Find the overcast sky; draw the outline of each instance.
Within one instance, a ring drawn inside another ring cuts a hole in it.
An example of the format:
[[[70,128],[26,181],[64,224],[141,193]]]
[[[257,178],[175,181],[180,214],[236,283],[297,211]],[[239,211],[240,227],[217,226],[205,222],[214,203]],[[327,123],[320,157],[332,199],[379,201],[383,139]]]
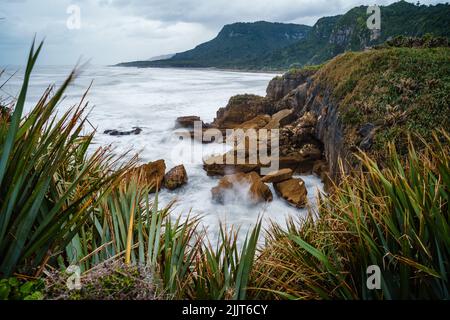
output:
[[[0,0],[0,65],[18,65],[24,62],[33,36],[36,34],[38,39],[46,38],[43,54],[40,58],[40,64],[64,64],[73,65],[79,58],[90,59],[93,64],[111,64],[124,61],[147,59],[153,56],[184,51],[215,37],[224,24],[236,22],[251,22],[260,20],[313,25],[319,17],[341,14],[357,5],[376,3],[380,5],[395,2],[387,0],[344,0],[217,0],[108,0]],[[68,14],[67,10],[73,4],[80,8],[80,29],[71,29],[67,28],[67,20],[75,15]],[[443,1],[422,1],[423,4],[432,4]]]

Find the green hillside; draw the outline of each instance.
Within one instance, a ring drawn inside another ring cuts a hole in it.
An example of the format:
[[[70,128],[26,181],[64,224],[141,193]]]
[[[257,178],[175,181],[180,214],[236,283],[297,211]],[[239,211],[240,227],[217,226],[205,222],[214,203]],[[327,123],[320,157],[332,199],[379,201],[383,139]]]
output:
[[[312,28],[302,25],[263,22],[249,23],[237,23],[225,26],[214,40],[198,45],[195,49],[176,54],[172,59],[155,61],[138,61],[118,64],[122,66],[153,67],[209,67],[251,70],[283,70],[296,66],[320,64],[346,51],[359,51],[365,48],[379,44],[397,36],[406,36],[419,37],[429,33],[438,36],[450,37],[450,4],[424,5],[417,5],[404,1],[400,1],[387,6],[381,6],[381,32],[378,38],[374,39],[372,31],[367,28],[366,23],[369,16],[367,12],[367,6],[355,7],[343,15],[320,18]]]
[[[433,6],[415,5],[402,0],[388,6],[381,6],[381,33],[378,39],[371,40],[371,31],[366,27],[367,13],[367,6],[354,7],[344,15],[322,18],[316,23],[308,36],[295,44],[268,54],[261,60],[253,60],[249,67],[254,68],[284,69],[294,65],[318,64],[330,59],[337,55],[346,51],[357,51],[362,50],[366,47],[382,43],[389,39],[400,35],[418,37],[431,33],[436,36],[450,37],[450,4],[440,4]]]
[[[231,68],[245,68],[250,61],[262,59],[265,54],[291,45],[306,37],[311,28],[310,26],[293,24],[273,23],[261,21],[253,23],[236,23],[224,26],[217,36],[212,40],[202,44],[191,50],[176,54],[172,59],[156,61],[140,61],[120,64],[124,66],[134,66],[147,67],[158,66],[162,67],[166,66],[179,67],[208,67]]]

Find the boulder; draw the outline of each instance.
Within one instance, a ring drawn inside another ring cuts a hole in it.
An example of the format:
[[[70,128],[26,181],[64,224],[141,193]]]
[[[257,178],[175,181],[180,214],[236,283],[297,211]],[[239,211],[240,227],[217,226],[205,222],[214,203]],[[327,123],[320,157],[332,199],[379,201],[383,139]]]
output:
[[[307,201],[307,190],[305,184],[303,180],[299,178],[291,178],[293,179],[286,180],[278,183],[274,183],[274,188],[278,195],[280,196],[294,206],[298,208],[302,208],[306,205]]]
[[[212,126],[220,129],[233,128],[237,127],[241,124],[254,118],[262,114],[271,114],[272,105],[269,101],[262,97],[254,95],[245,94],[231,97],[225,108],[220,108],[217,112],[216,117],[213,122]]]
[[[188,179],[188,177],[184,166],[182,165],[178,165],[167,172],[164,177],[164,185],[167,189],[172,190],[173,190],[187,183]]]
[[[229,174],[238,173],[240,172],[245,173],[259,169],[259,164],[249,164],[247,160],[243,165],[238,163],[234,150],[228,152],[233,154],[233,161],[230,163],[227,162],[226,159],[227,154],[219,155],[212,156],[207,159],[205,159],[203,164],[203,168],[207,173],[208,176],[221,176]]]
[[[367,123],[363,125],[362,125],[358,131],[358,133],[362,138],[361,142],[360,142],[359,146],[361,150],[366,151],[370,150],[373,144],[373,140],[376,132],[378,128],[373,124],[371,123]]]
[[[131,176],[140,176],[149,184],[150,188],[150,193],[155,192],[161,188],[162,186],[166,168],[164,160],[159,160],[147,163],[131,170],[126,178],[129,180]]]
[[[194,123],[198,121],[202,121],[199,116],[181,116],[183,117],[178,117],[176,120],[176,128],[194,128]],[[203,126],[203,122],[202,123],[202,128]]]
[[[105,130],[104,133],[104,134],[108,134],[113,136],[132,135],[137,135],[141,133],[142,131],[142,129],[138,127],[133,127],[132,130],[126,131],[121,131],[114,129]]]
[[[358,129],[358,134],[363,138],[367,136],[374,130],[375,126],[375,125],[369,122],[361,126],[359,130]]]
[[[242,187],[248,188],[248,197],[252,204],[263,202],[269,202],[274,199],[269,187],[262,182],[260,176],[255,172],[251,172],[249,173],[238,173],[226,176],[221,179],[216,187],[212,188],[211,192],[213,200],[219,203],[224,203],[227,194],[242,196]]]
[[[272,172],[268,174],[261,179],[263,183],[276,183],[284,181],[292,178],[293,173],[292,169],[286,168],[287,169],[283,169],[276,171]]]

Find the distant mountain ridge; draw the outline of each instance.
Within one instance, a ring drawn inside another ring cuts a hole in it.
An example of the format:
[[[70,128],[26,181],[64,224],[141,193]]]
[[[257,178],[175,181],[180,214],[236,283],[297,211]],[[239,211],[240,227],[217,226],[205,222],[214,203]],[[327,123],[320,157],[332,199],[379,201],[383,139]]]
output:
[[[367,28],[366,23],[368,17],[367,12],[367,6],[355,7],[343,15],[320,18],[306,38],[288,47],[270,52],[264,58],[250,62],[248,67],[257,69],[266,67],[274,69],[281,69],[298,66],[320,64],[346,51],[359,51],[367,47],[383,43],[388,39],[398,36],[407,36],[420,37],[428,33],[438,36],[450,37],[450,4],[438,4],[434,6],[416,5],[404,1],[400,1],[387,6],[381,6],[381,31],[378,39],[371,39],[372,31]]]
[[[450,37],[450,4],[424,5],[417,5],[404,1],[400,1],[387,6],[381,6],[381,32],[377,39],[372,39],[372,31],[367,28],[366,23],[368,17],[366,5],[353,8],[343,15],[320,18],[313,27],[302,25],[263,22],[249,23],[237,23],[224,26],[216,38],[208,42],[199,45],[194,49],[178,54],[167,60],[147,61],[138,61],[118,64],[122,66],[153,67],[208,67],[253,70],[280,70],[307,65],[320,64],[345,51],[357,51],[362,50],[366,47],[380,44],[393,37],[402,35],[407,36],[422,36],[428,33],[438,36]]]
[[[155,67],[207,67],[230,68],[245,68],[245,65],[251,61],[261,59],[269,52],[286,47],[293,44],[306,37],[311,29],[311,26],[292,24],[274,23],[262,21],[251,23],[234,23],[229,25],[225,25],[216,37],[212,40],[199,45],[193,49],[177,54],[168,60],[148,61],[138,61],[118,64],[122,66]]]

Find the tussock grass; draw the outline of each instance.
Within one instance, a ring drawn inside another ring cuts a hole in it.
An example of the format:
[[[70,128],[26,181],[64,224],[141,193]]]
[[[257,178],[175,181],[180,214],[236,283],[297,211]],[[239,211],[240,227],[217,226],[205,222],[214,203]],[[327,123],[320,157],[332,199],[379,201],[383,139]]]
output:
[[[450,136],[444,130],[433,133],[433,144],[418,137],[413,138],[423,143],[423,152],[419,153],[410,137],[407,160],[403,162],[392,143],[388,145],[389,160],[383,169],[366,154],[361,152],[358,157],[363,166],[359,173],[345,178],[329,197],[323,197],[315,221],[312,214],[300,224],[288,221],[286,230],[279,225],[272,225],[267,243],[256,263],[254,283],[259,289],[254,292],[254,297],[261,298],[324,299],[449,299],[449,281],[448,276],[450,252],[449,202],[450,168]],[[366,285],[367,269],[371,265],[378,265],[382,272],[381,290],[369,290]]]
[[[32,111],[25,118],[22,115],[31,73],[42,46],[42,42],[35,50],[33,45],[30,52],[21,91],[15,104],[13,113],[9,116],[0,118],[0,203],[0,275],[9,277],[13,272],[40,273],[45,265],[64,249],[99,204],[102,198],[131,164],[120,165],[113,170],[119,159],[113,157],[107,149],[99,149],[91,155],[87,155],[87,149],[91,142],[93,134],[83,135],[82,130],[85,122],[84,113],[87,105],[84,100],[59,117],[54,116],[54,112],[66,89],[75,77],[75,72],[71,73],[64,83],[51,96],[52,88],[47,89]]]
[[[428,141],[432,141],[432,131],[437,129],[450,127],[450,91],[450,48],[446,47],[430,48],[397,48],[393,47],[363,52],[349,52],[339,55],[319,69],[313,78],[319,92],[330,92],[330,103],[336,103],[344,130],[343,134],[346,148],[351,152],[355,152],[360,143],[358,131],[362,125],[369,123],[373,124],[376,129],[370,154],[377,162],[384,161],[387,155],[385,146],[391,141],[395,141],[399,154],[406,154],[408,146],[407,137],[409,133],[418,133]]]

